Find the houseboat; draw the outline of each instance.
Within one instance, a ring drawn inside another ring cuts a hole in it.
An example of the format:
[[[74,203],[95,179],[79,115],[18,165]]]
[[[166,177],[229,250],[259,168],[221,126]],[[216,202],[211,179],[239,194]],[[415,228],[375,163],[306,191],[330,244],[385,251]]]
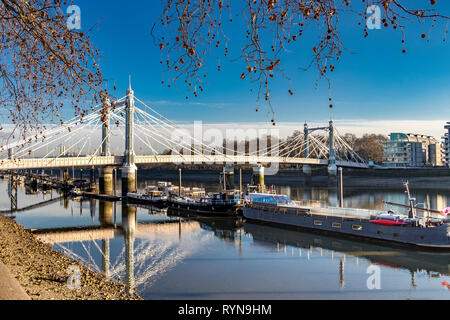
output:
[[[168,197],[174,192],[171,184],[167,182],[158,182],[157,186],[150,186],[146,187],[144,193],[127,193],[127,201],[131,203],[160,206],[167,206]]]
[[[373,240],[403,245],[450,250],[450,215],[418,217],[414,203],[414,199],[409,196],[411,205],[408,215],[397,214],[391,211],[348,208],[322,207],[312,207],[293,201],[285,195],[253,193],[245,196],[245,205],[242,210],[244,218],[248,220],[319,232]],[[408,195],[410,195],[408,185],[406,184]]]
[[[240,207],[241,199],[240,193],[237,191],[224,191],[222,192],[208,195],[194,196],[184,195],[186,196],[175,196],[169,197],[168,203],[171,210],[173,212],[190,215],[209,216],[217,217],[230,216],[237,216],[237,213]]]

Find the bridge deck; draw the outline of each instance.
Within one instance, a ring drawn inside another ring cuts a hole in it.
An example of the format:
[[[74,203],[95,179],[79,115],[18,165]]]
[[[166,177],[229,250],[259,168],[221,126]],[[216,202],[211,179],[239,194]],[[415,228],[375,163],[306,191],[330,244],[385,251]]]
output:
[[[327,166],[329,161],[324,159],[302,158],[280,157],[239,156],[207,155],[181,156],[176,155],[150,155],[146,156],[136,156],[136,165],[151,164],[256,164],[295,164],[308,165]],[[2,160],[0,163],[0,170],[4,171],[9,170],[39,169],[43,168],[47,169],[66,168],[74,167],[78,168],[83,167],[120,166],[123,164],[123,156],[111,156],[107,157],[99,156],[93,157],[81,157],[49,158],[20,159],[8,160]],[[337,166],[353,168],[368,168],[368,164],[352,162],[336,161]]]

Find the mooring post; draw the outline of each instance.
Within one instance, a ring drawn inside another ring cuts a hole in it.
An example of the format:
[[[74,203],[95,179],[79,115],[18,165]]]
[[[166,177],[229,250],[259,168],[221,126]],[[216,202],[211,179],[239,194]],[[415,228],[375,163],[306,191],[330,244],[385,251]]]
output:
[[[338,180],[337,178],[338,183],[338,187],[339,205],[342,209],[344,206],[344,194],[343,175],[343,169],[344,168],[340,167],[338,169]]]
[[[339,269],[339,275],[340,281],[339,279],[340,287],[342,290],[345,286],[344,269],[344,261],[342,260],[340,260]]]
[[[240,185],[240,194],[242,197],[243,190],[242,175],[242,168],[239,169],[239,173],[240,177],[239,175]]]
[[[181,197],[182,181],[182,170],[183,169],[179,168],[179,197]]]
[[[11,172],[9,179],[8,187],[8,191],[10,198],[10,206],[11,212],[13,212],[17,211],[18,207],[17,198],[18,193],[17,190],[17,178],[13,172]]]
[[[117,196],[117,170],[115,167],[113,170],[113,182],[114,196]]]

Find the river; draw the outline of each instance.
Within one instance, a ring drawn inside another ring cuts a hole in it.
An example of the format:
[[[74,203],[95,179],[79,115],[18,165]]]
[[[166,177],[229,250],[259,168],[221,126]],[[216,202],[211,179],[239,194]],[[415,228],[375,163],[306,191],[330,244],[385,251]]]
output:
[[[25,188],[20,187],[18,191],[19,208],[52,199],[46,206],[16,213],[14,219],[26,228],[39,230],[38,237],[52,244],[54,249],[62,252],[117,281],[123,281],[145,299],[369,299],[450,299],[450,290],[446,284],[450,282],[450,253],[436,253],[385,246],[244,222],[240,224],[228,219],[180,219],[149,208],[127,206],[95,200],[76,200],[60,198],[56,191],[49,193],[26,194]],[[345,192],[345,206],[350,207],[384,209],[386,201],[408,204],[407,197],[403,189],[379,190],[347,188]],[[277,192],[288,195],[294,200],[322,201],[332,205],[336,204],[336,191],[325,187],[317,188],[275,185]],[[440,211],[450,203],[450,190],[416,191],[410,186],[419,204]],[[0,209],[9,209],[8,186],[7,179],[0,182]],[[190,180],[186,185],[204,186],[208,191],[217,191],[217,183],[207,179],[197,182]],[[139,190],[158,181],[150,179],[139,183]]]

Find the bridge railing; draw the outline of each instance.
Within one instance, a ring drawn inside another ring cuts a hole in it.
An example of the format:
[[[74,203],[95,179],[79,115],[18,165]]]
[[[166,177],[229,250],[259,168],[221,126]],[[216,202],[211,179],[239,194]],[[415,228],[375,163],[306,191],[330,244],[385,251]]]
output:
[[[45,168],[55,168],[78,167],[96,166],[109,165],[122,165],[122,157],[103,157],[100,156],[96,157],[80,157],[42,158],[5,160],[0,161],[0,170],[36,169]]]
[[[275,164],[292,164],[313,165],[328,166],[328,160],[324,159],[266,156],[248,156],[208,155],[147,155],[145,156],[136,156],[135,160],[136,164],[165,164],[169,163],[180,164]],[[96,166],[119,166],[123,164],[123,156],[96,156],[94,157],[74,157],[21,159],[5,160],[0,161],[0,170],[10,170],[31,169],[52,168],[83,167]],[[343,167],[360,168],[368,168],[368,165],[363,163],[337,161],[337,166]]]

